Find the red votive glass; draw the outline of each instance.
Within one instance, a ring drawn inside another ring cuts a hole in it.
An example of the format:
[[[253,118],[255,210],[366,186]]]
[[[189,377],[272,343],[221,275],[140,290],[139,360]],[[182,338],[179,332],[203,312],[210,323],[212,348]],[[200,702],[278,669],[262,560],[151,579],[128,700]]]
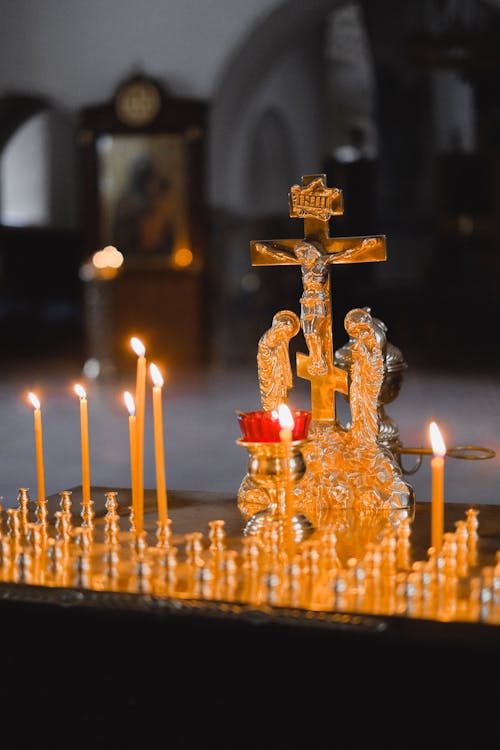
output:
[[[280,442],[280,425],[277,411],[267,411],[261,410],[246,413],[238,412],[237,415],[242,437],[245,442]],[[292,433],[292,440],[295,441],[307,438],[311,417],[311,412],[304,410],[296,410],[290,409],[294,420],[294,427]]]

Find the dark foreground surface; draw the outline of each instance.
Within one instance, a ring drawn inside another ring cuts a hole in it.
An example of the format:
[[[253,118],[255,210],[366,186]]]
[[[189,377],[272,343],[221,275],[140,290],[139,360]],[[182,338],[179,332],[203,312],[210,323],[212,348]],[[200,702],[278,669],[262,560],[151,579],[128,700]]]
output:
[[[343,748],[436,746],[437,739],[446,736],[448,745],[474,739],[476,747],[494,747],[497,735],[497,676],[500,672],[500,628],[495,625],[434,622],[397,617],[376,617],[270,609],[163,599],[134,595],[0,584],[0,621],[2,625],[2,667],[1,694],[3,747],[149,747],[154,743],[172,748],[209,747]],[[228,496],[171,492],[171,517],[178,533],[204,527],[206,518],[227,517],[229,525],[240,523],[234,500]],[[480,506],[481,553],[488,558],[500,544],[500,509]],[[415,543],[427,546],[429,507],[418,505],[415,524]],[[464,506],[447,506],[447,522],[463,516]]]

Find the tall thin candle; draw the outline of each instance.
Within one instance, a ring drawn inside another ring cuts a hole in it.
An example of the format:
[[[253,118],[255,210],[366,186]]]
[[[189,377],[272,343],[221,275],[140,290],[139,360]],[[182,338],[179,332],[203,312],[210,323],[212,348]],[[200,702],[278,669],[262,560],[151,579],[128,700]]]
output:
[[[141,340],[136,337],[131,337],[130,343],[134,352],[137,356],[136,385],[135,399],[136,413],[137,453],[137,463],[136,467],[137,475],[137,486],[136,488],[138,504],[143,508],[144,500],[144,426],[145,412],[146,390],[146,368],[145,347]]]
[[[130,392],[125,391],[123,395],[125,404],[129,413],[129,418],[128,420],[129,426],[130,462],[132,501],[132,505],[134,513],[134,521],[136,532],[141,533],[143,529],[143,508],[140,503],[137,491],[137,422],[134,399]]]
[[[165,524],[167,520],[168,507],[167,502],[167,494],[165,476],[164,441],[162,410],[162,388],[164,381],[162,376],[158,368],[155,364],[150,364],[150,372],[153,383],[153,409],[154,431],[155,455],[157,495],[158,516],[161,524]]]
[[[293,530],[292,525],[293,509],[292,505],[293,501],[291,489],[290,458],[290,444],[292,441],[292,437],[294,425],[294,419],[289,407],[285,404],[280,404],[278,408],[278,417],[281,428],[279,434],[280,442],[284,447],[285,476],[284,493],[284,507],[282,511],[285,519],[285,545],[290,556],[293,552]]]
[[[45,482],[44,467],[43,444],[42,418],[40,401],[34,393],[30,392],[28,395],[30,402],[34,409],[34,422],[35,440],[36,454],[38,501],[45,501]]]
[[[431,421],[429,428],[431,442],[434,455],[431,460],[432,482],[431,521],[431,543],[438,553],[441,549],[444,530],[444,464],[446,452],[446,447],[440,431],[436,423]]]
[[[80,401],[80,421],[81,443],[82,490],[82,503],[88,505],[90,502],[90,466],[89,445],[88,422],[88,403],[86,391],[80,384],[75,384],[74,390]]]

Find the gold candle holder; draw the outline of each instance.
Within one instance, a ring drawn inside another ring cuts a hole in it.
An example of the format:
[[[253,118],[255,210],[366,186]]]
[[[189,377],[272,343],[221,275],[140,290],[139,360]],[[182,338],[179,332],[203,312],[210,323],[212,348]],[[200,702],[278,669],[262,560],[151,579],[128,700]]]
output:
[[[131,541],[131,546],[132,558],[136,561],[144,561],[147,549],[146,531],[138,532],[136,531]]]
[[[168,550],[170,546],[172,536],[172,532],[171,527],[172,523],[170,518],[168,518],[164,521],[160,520],[157,521],[157,529],[156,533],[157,543],[157,548],[165,550]]]
[[[113,591],[118,590],[119,578],[119,556],[115,545],[109,544],[111,545],[107,545],[103,557],[103,588]]]
[[[48,538],[48,509],[47,502],[45,498],[37,500],[35,513],[37,521],[37,525],[39,526],[42,540],[42,544],[45,548]]]
[[[247,475],[252,482],[269,497],[269,503],[267,507],[253,512],[246,524],[243,532],[244,536],[259,534],[269,519],[276,520],[284,520],[286,516],[286,501],[293,503],[295,485],[303,478],[306,471],[306,465],[302,449],[304,445],[308,443],[307,439],[292,441],[286,444],[281,442],[249,442],[240,438],[235,442],[246,449],[249,455]],[[311,520],[303,513],[296,513],[293,507],[288,510],[291,518],[293,542],[299,543],[310,536],[315,530]],[[287,498],[287,482],[291,489]]]
[[[91,499],[89,501],[81,503],[81,511],[80,516],[82,520],[82,525],[89,529],[91,534],[93,534],[94,528],[94,518],[95,514],[94,507],[94,503]]]
[[[27,534],[29,519],[29,505],[30,501],[29,492],[28,488],[19,488],[18,495],[18,507],[20,516],[20,524],[21,532],[25,537]]]
[[[8,534],[10,541],[12,552],[13,555],[17,554],[17,551],[20,545],[21,537],[21,529],[19,509],[9,508],[7,511],[7,518]]]

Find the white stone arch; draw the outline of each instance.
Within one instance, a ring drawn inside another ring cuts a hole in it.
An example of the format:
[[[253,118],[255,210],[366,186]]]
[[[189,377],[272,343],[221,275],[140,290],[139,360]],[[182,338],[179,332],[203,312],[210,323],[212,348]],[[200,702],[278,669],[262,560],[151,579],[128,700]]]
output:
[[[0,225],[50,227],[65,229],[74,229],[78,226],[79,212],[77,153],[75,127],[71,118],[64,112],[47,101],[20,97],[7,97],[0,104],[0,121],[4,112],[9,113],[4,126],[0,123],[2,133],[0,159]]]
[[[48,145],[47,111],[42,111],[34,115],[20,126],[5,145],[0,161],[0,223],[7,226],[45,226],[49,224],[50,218],[49,170]]]

